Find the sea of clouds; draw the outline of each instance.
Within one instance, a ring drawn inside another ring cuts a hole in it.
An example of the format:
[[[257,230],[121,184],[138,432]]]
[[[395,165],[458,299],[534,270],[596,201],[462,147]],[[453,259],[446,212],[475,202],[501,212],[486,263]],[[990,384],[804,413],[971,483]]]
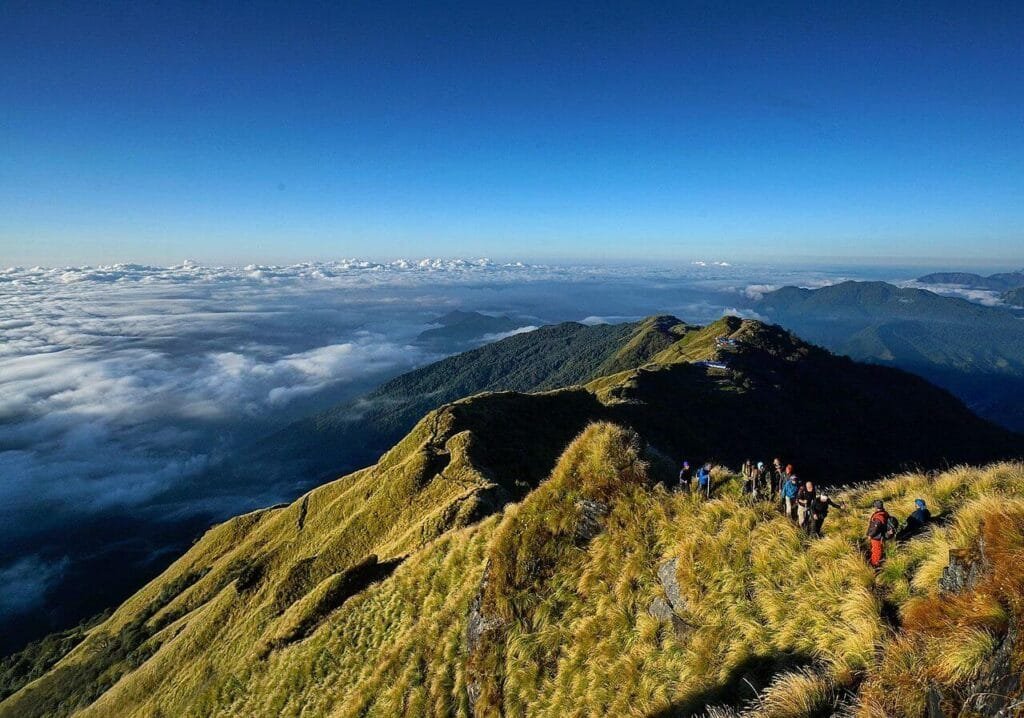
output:
[[[190,262],[168,267],[126,264],[98,267],[0,268],[0,579],[6,587],[0,602],[0,626],[21,616],[23,623],[65,624],[73,612],[66,591],[74,591],[85,607],[97,609],[136,585],[137,579],[114,580],[113,575],[148,575],[162,567],[199,527],[244,510],[293,498],[306,485],[281,485],[257,475],[228,481],[222,469],[240,450],[291,421],[364,392],[385,379],[443,356],[444,348],[417,345],[416,336],[442,314],[456,308],[518,317],[523,332],[554,321],[617,322],[667,312],[691,322],[709,321],[729,312],[757,317],[756,298],[784,283],[818,287],[847,277],[850,272],[744,266],[706,260],[674,266],[608,267],[429,259],[388,262],[349,260],[276,266],[212,267]]]

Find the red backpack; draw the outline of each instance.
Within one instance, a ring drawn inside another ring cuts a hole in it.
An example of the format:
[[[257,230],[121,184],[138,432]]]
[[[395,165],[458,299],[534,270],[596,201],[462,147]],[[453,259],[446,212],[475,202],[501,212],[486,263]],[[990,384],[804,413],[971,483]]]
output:
[[[878,509],[871,517],[869,523],[868,534],[869,538],[876,539],[881,539],[886,537],[889,516],[884,509]]]

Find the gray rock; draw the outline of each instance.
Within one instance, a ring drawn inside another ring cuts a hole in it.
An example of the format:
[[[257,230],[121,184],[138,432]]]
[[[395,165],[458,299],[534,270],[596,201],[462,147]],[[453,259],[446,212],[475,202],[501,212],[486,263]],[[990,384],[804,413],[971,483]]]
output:
[[[651,603],[647,610],[650,616],[662,621],[669,621],[674,617],[674,613],[671,607],[666,600],[660,597],[656,597]]]
[[[587,543],[599,534],[602,530],[601,520],[610,510],[609,506],[603,503],[587,499],[581,499],[575,505],[581,509],[581,517],[576,529],[575,536],[577,543]]]
[[[943,590],[950,593],[959,593],[973,588],[987,571],[987,564],[982,553],[966,549],[950,549],[949,554],[948,564],[943,570],[943,574],[939,581],[939,587]]]
[[[1011,624],[1007,633],[978,679],[968,686],[966,693],[969,696],[964,705],[964,712],[970,711],[974,714],[996,718],[1008,718],[1017,714],[1011,704],[1011,697],[1019,694],[1022,687],[1020,674],[1014,671],[1012,666],[1014,647],[1016,636],[1016,627]]]
[[[685,600],[682,595],[677,578],[678,558],[673,558],[662,565],[658,570],[658,576],[669,603],[674,611],[679,615],[687,611],[688,607]]]
[[[487,576],[490,571],[489,563],[485,566],[484,578],[476,595],[470,605],[467,618],[466,639],[467,654],[472,658],[487,635],[497,633],[504,629],[504,623],[498,616],[488,615],[483,609],[483,598],[487,584]],[[485,678],[472,670],[467,673],[466,690],[470,715],[475,715],[475,707],[481,692],[481,681]]]

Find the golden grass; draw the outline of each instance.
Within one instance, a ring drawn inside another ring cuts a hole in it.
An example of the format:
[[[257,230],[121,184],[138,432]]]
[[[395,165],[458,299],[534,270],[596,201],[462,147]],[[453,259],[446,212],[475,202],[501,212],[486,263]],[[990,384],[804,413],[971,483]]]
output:
[[[935,477],[909,473],[851,489],[838,496],[848,509],[830,513],[823,538],[810,540],[768,504],[741,501],[727,469],[715,469],[724,489],[711,502],[650,485],[649,456],[631,432],[609,424],[592,425],[566,450],[548,480],[518,504],[471,526],[460,526],[468,490],[488,484],[467,459],[466,436],[446,436],[450,461],[442,477],[425,477],[431,436],[445,436],[445,417],[436,417],[374,467],[310,493],[304,528],[296,526],[301,505],[239,517],[212,530],[168,571],[128,601],[49,673],[0,705],[0,716],[48,715],[43,705],[102,656],[104,639],[146,618],[142,658],[114,660],[87,684],[97,692],[76,714],[98,718],[110,716],[470,716],[469,685],[481,685],[480,716],[501,710],[507,716],[659,716],[674,711],[763,718],[814,715],[856,695],[852,711],[861,716],[920,716],[929,683],[956,697],[983,670],[1024,600],[1024,464],[999,464],[981,469],[959,467]],[[881,498],[902,518],[920,495],[942,521],[908,542],[889,545],[886,568],[877,575],[864,562],[862,536],[872,500]],[[970,548],[981,540],[994,570],[972,589],[958,596],[941,596],[937,584],[951,548]],[[345,570],[371,553],[403,560],[393,573],[336,606],[328,601]],[[666,595],[656,572],[669,559],[678,559],[677,579],[683,598],[675,624],[650,616],[651,602]],[[467,616],[483,585],[483,609],[502,621],[474,656],[466,648]],[[592,540],[580,539],[584,501],[606,507]],[[260,567],[250,588],[235,579],[242,565]],[[882,618],[885,605],[899,618],[899,629]]]

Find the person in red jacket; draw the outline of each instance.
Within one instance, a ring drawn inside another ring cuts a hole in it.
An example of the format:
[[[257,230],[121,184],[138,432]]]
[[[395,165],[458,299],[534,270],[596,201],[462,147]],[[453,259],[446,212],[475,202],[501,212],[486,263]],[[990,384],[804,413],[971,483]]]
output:
[[[889,521],[889,517],[881,500],[876,500],[873,505],[874,510],[870,518],[866,535],[870,542],[870,565],[875,568],[879,568],[882,562],[884,553],[884,542]]]

